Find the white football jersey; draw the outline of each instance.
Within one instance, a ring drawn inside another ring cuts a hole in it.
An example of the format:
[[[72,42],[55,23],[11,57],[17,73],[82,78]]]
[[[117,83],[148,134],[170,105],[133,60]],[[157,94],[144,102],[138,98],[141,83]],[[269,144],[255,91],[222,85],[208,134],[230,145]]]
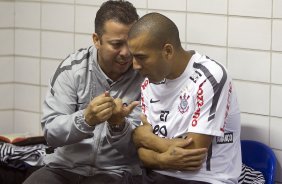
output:
[[[230,77],[223,66],[207,57],[196,52],[191,58],[184,72],[178,78],[171,80],[167,79],[158,84],[150,83],[146,77],[141,87],[142,95],[141,100],[142,110],[152,127],[155,134],[164,138],[179,138],[190,132],[215,136],[209,149],[206,161],[198,172],[180,171],[155,171],[162,174],[187,180],[194,180],[203,181],[211,183],[237,183],[241,170],[240,122],[240,114],[235,91]]]

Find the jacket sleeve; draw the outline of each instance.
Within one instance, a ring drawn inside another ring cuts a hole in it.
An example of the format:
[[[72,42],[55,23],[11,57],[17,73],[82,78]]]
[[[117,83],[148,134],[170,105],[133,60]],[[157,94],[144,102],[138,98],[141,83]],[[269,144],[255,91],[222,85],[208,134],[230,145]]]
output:
[[[43,104],[43,115],[41,123],[46,141],[51,146],[55,148],[61,146],[67,145],[79,142],[84,139],[92,137],[94,128],[86,124],[83,117],[83,110],[76,111],[77,109],[77,86],[74,74],[70,70],[66,70],[57,75],[55,74],[53,78],[56,77],[56,81],[54,83],[50,83],[45,100]],[[58,68],[57,73],[60,68]]]
[[[135,145],[133,142],[132,137],[133,130],[138,126],[139,126],[141,121],[139,117],[141,112],[141,110],[140,105],[136,107],[135,107],[133,111],[129,116],[125,118],[126,123],[124,128],[122,131],[118,132],[113,132],[110,128],[108,122],[107,125],[107,138],[108,142],[120,152],[124,155],[131,156],[137,153]]]

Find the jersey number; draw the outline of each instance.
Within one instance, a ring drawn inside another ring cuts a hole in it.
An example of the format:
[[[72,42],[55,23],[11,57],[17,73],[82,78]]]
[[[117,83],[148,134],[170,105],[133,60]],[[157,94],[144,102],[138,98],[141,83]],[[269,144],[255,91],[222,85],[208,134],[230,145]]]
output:
[[[169,113],[169,111],[161,111],[160,117],[160,121],[166,122],[167,121],[167,117]]]

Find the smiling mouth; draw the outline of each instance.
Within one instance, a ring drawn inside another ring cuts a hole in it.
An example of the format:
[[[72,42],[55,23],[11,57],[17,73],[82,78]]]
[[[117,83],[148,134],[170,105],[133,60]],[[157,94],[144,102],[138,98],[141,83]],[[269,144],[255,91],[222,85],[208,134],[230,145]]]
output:
[[[117,62],[117,64],[122,65],[127,65],[129,63],[127,62],[122,62],[124,63]]]

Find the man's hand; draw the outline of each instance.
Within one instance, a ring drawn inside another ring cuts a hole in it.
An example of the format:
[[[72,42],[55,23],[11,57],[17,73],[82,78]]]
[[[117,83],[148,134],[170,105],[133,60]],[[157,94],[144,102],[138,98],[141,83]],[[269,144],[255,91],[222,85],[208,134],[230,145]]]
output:
[[[125,121],[124,118],[130,114],[133,110],[139,103],[138,101],[134,101],[128,105],[124,105],[121,99],[119,98],[115,98],[113,102],[114,102],[114,106],[113,110],[112,115],[108,120],[109,123],[112,124],[120,125],[124,125]]]
[[[91,101],[87,107],[84,112],[85,119],[87,124],[88,124],[91,126],[101,123],[107,120],[112,116],[114,107],[114,99],[108,94],[110,93],[106,91],[106,92],[96,97]]]
[[[190,171],[194,171],[198,170],[202,167],[202,163],[205,161],[206,157],[207,150],[206,148],[194,149],[185,149],[192,141],[192,139],[182,139],[185,141],[174,142],[174,144],[170,145],[169,149],[166,152],[158,154],[157,157],[161,169],[184,170]]]
[[[142,114],[140,117],[143,124],[135,129],[133,135],[133,140],[135,144],[138,148],[138,153],[140,158],[147,167],[159,169],[185,170],[192,171],[198,170],[202,167],[202,163],[205,161],[206,157],[207,149],[203,148],[195,149],[190,148],[194,143],[191,138],[189,139],[176,138],[174,139],[163,138],[159,137],[153,133],[152,126],[148,121],[145,115]]]

